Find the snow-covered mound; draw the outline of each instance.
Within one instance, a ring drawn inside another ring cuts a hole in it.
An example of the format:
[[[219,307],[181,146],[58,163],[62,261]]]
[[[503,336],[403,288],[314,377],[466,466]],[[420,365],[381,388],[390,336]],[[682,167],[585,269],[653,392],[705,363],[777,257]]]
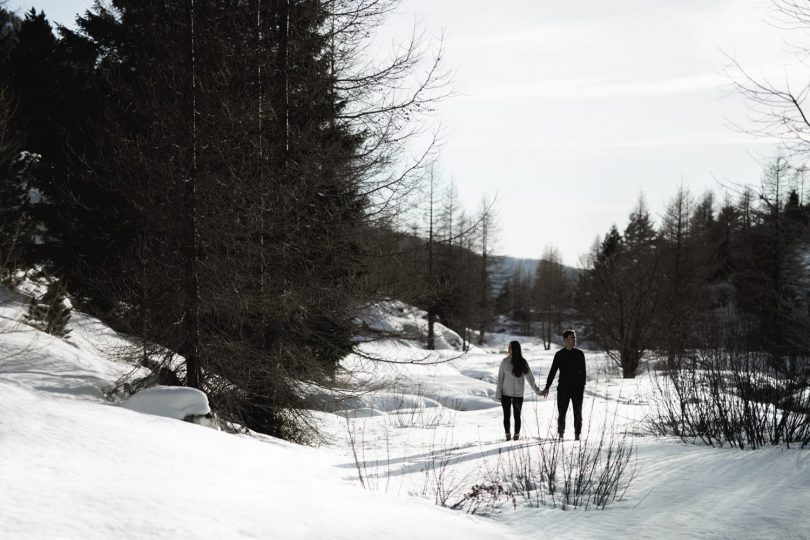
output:
[[[364,311],[360,318],[369,329],[380,333],[387,334],[422,343],[426,342],[428,331],[427,312],[399,301],[390,300],[373,304]],[[457,333],[437,321],[434,325],[434,340],[435,350],[461,350],[463,341]]]
[[[194,416],[204,416],[211,413],[210,408],[206,394],[199,390],[193,388],[170,386],[156,386],[141,391],[131,396],[120,406],[133,411],[182,420]]]

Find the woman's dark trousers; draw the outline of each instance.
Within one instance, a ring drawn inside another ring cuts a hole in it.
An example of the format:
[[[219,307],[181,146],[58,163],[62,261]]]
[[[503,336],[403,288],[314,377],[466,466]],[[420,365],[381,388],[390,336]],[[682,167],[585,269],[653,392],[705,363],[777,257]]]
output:
[[[502,395],[501,399],[501,403],[503,411],[503,421],[505,432],[506,434],[510,434],[510,407],[515,420],[515,434],[520,433],[521,425],[521,413],[523,401],[523,397],[514,397]]]
[[[558,433],[561,437],[565,432],[566,417],[569,401],[573,404],[574,426],[575,435],[579,435],[582,428],[582,408],[584,392],[584,387],[574,388],[558,386],[557,393],[558,419]]]

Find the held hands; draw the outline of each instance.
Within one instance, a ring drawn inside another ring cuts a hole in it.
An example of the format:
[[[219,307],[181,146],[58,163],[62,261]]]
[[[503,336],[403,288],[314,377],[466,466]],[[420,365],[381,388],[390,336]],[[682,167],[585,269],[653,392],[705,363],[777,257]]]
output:
[[[548,388],[545,388],[544,390],[537,392],[538,396],[541,396],[545,398],[547,397],[549,392]]]

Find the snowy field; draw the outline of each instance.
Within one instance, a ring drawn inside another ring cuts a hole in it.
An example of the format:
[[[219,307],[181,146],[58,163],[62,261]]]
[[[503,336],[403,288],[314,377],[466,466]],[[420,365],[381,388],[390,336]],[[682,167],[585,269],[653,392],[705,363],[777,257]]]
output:
[[[344,363],[351,373],[347,386],[365,383],[368,391],[345,400],[334,412],[317,412],[326,442],[318,448],[301,447],[268,437],[233,435],[198,425],[139,412],[105,401],[102,390],[129,368],[111,360],[110,350],[123,339],[95,320],[75,313],[68,340],[55,338],[18,323],[25,304],[8,298],[0,307],[0,538],[422,538],[810,538],[810,463],[807,450],[775,448],[753,451],[687,446],[675,440],[648,436],[643,429],[651,385],[645,377],[625,382],[610,373],[602,354],[586,350],[589,372],[584,408],[584,441],[573,442],[570,413],[568,439],[558,444],[549,437],[557,425],[553,391],[547,400],[526,394],[521,441],[503,442],[500,405],[493,399],[497,369],[511,336],[496,333],[488,345],[461,356],[454,348],[458,336],[444,335],[432,360],[449,360],[435,365],[380,363],[349,357]],[[599,440],[620,441],[633,452],[624,474],[620,495],[602,510],[583,503],[563,509],[560,498],[539,500],[541,490],[480,499],[461,506],[477,515],[437,506],[462,501],[474,488],[504,478],[521,466],[538,467],[537,460],[556,448],[563,455],[576,455],[580,448],[594,448]],[[412,343],[389,340],[365,344],[364,351],[391,361],[420,360],[426,353]],[[540,386],[544,383],[553,356],[536,342],[519,339]],[[416,311],[400,310],[374,322],[392,329],[421,330]]]

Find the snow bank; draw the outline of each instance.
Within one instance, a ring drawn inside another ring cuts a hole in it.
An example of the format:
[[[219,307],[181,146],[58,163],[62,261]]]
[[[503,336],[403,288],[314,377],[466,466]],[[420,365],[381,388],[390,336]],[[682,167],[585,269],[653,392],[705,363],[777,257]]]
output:
[[[211,412],[206,394],[199,390],[186,387],[156,386],[136,393],[120,404],[121,407],[138,412],[182,420],[190,416],[204,416]]]
[[[502,526],[438,508],[424,500],[380,496],[340,480],[330,452],[296,446],[269,438],[258,441],[156,416],[138,414],[122,408],[46,394],[2,378],[0,382],[0,407],[4,412],[0,430],[0,509],[0,527],[4,538],[49,539],[136,539],[145,538],[198,539],[247,538],[330,539],[384,538],[389,539],[447,539],[447,531],[467,539],[505,538]]]

